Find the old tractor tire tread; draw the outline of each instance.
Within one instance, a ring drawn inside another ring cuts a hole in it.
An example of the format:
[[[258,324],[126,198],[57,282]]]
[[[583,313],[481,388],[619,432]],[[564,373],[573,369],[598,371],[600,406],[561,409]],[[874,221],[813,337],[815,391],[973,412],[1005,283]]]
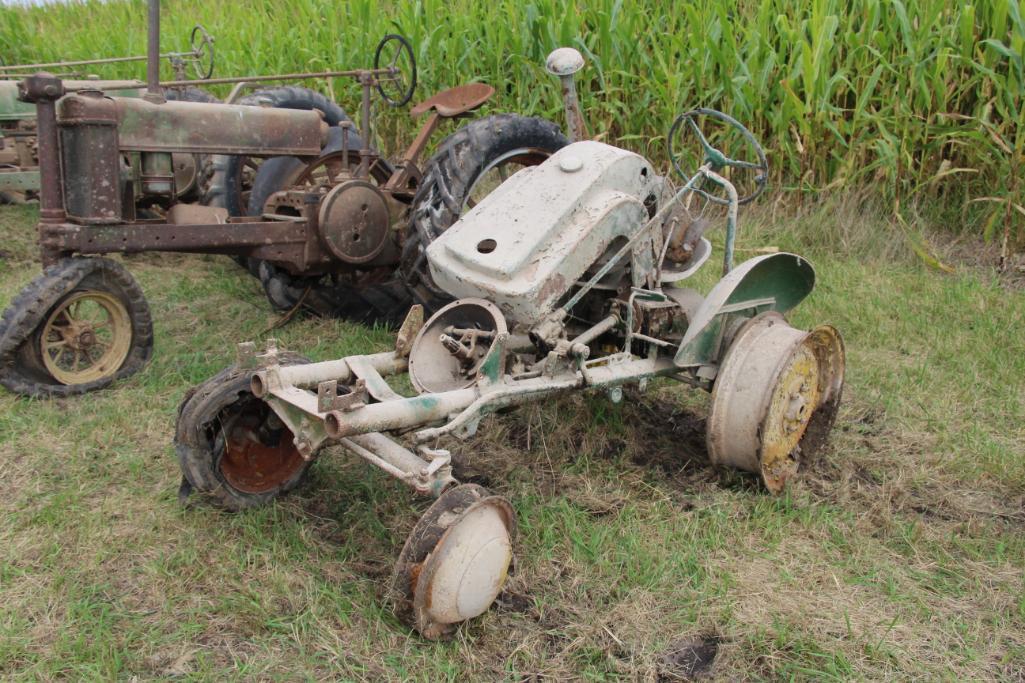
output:
[[[423,249],[459,219],[466,196],[489,161],[509,151],[522,147],[543,149],[553,153],[569,143],[557,125],[544,119],[506,113],[475,120],[457,130],[444,140],[426,166],[421,183],[414,197],[411,222],[413,228],[408,235],[400,268],[402,279],[412,291],[414,300],[430,311],[436,310],[452,299],[432,282]]]
[[[179,405],[174,439],[175,453],[185,479],[192,488],[216,506],[232,511],[261,506],[292,489],[302,481],[311,463],[307,461],[289,480],[272,490],[260,493],[244,492],[229,486],[217,469],[213,457],[207,428],[225,408],[238,400],[240,396],[249,393],[249,372],[233,365],[188,391]],[[309,358],[283,350],[279,355],[279,361],[282,366],[310,363]]]
[[[0,318],[0,385],[17,394],[33,397],[62,397],[82,394],[105,387],[117,380],[130,376],[145,366],[153,353],[153,334],[152,317],[143,292],[133,277],[120,263],[106,258],[84,257],[70,257],[62,260],[46,269],[17,295]],[[35,372],[17,366],[23,344],[30,343],[38,326],[43,323],[52,307],[89,277],[95,275],[101,276],[104,282],[119,290],[130,316],[133,336],[128,356],[116,374],[87,383],[68,385],[45,381],[42,370]]]

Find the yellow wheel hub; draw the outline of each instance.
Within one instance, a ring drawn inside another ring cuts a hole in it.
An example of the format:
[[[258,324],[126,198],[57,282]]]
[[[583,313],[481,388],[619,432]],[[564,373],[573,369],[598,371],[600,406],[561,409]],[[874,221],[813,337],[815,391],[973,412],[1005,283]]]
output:
[[[129,314],[123,303],[109,293],[98,291],[82,291],[72,293],[57,305],[44,323],[39,340],[41,360],[45,368],[54,379],[65,385],[84,384],[111,376],[121,367],[128,355],[131,346],[132,328]]]
[[[810,346],[805,342],[797,347],[780,374],[771,396],[766,416],[762,424],[762,451],[761,455],[762,473],[767,481],[783,483],[793,468],[793,459],[789,456],[794,452],[804,435],[812,415],[819,406],[821,392],[819,388],[819,362]]]
[[[814,452],[830,429],[842,391],[844,376],[844,351],[842,339],[834,328],[825,324],[807,332],[790,327],[780,313],[770,312],[751,319],[738,332],[724,358],[713,386],[711,408],[707,425],[706,441],[712,462],[761,474],[767,488],[774,493],[782,491],[788,479],[796,473],[801,462]]]

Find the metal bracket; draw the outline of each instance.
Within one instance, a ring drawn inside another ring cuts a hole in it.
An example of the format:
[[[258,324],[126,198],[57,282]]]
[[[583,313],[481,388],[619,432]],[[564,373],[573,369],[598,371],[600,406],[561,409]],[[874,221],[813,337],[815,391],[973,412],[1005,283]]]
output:
[[[319,383],[317,388],[318,412],[323,414],[335,410],[348,412],[369,404],[369,395],[366,388],[366,382],[362,379],[357,379],[351,390],[347,394],[337,395],[337,380],[330,380]]]
[[[405,358],[409,356],[414,341],[417,335],[424,324],[424,311],[423,306],[419,304],[415,304],[410,309],[404,321],[397,334],[395,350],[396,357]]]
[[[258,366],[256,355],[256,348],[254,342],[248,341],[237,344],[236,355],[236,362],[239,368],[249,370],[255,370]]]

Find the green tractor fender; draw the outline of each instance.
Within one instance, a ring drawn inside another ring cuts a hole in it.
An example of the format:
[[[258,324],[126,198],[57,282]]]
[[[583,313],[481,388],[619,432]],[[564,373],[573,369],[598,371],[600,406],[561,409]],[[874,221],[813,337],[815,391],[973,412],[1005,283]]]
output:
[[[721,339],[730,318],[746,319],[767,311],[787,312],[803,300],[814,289],[815,273],[810,263],[798,255],[785,252],[760,256],[746,261],[732,270],[715,285],[698,308],[689,324],[674,360],[675,365],[682,368],[704,365],[717,360]]]

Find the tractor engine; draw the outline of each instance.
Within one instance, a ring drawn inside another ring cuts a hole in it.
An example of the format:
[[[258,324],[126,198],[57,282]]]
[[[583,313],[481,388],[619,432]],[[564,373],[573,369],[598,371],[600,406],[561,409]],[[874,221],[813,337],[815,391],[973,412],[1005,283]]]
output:
[[[143,98],[108,97],[98,90],[83,90],[60,98],[56,104],[56,120],[59,133],[64,207],[69,219],[80,224],[112,224],[134,219],[136,201],[143,197],[170,205],[176,196],[176,181],[172,154],[246,154],[256,156],[291,155],[313,157],[319,154],[329,129],[316,112],[177,101],[153,101]]]
[[[458,220],[426,249],[431,275],[437,285],[456,298],[479,297],[495,303],[513,326],[533,327],[558,308],[579,283],[592,277],[606,260],[643,229],[660,205],[663,183],[643,156],[592,140],[568,145],[540,165],[521,169]],[[630,254],[604,276],[593,293],[601,293],[604,301],[648,283],[660,246],[651,235],[635,241]]]

